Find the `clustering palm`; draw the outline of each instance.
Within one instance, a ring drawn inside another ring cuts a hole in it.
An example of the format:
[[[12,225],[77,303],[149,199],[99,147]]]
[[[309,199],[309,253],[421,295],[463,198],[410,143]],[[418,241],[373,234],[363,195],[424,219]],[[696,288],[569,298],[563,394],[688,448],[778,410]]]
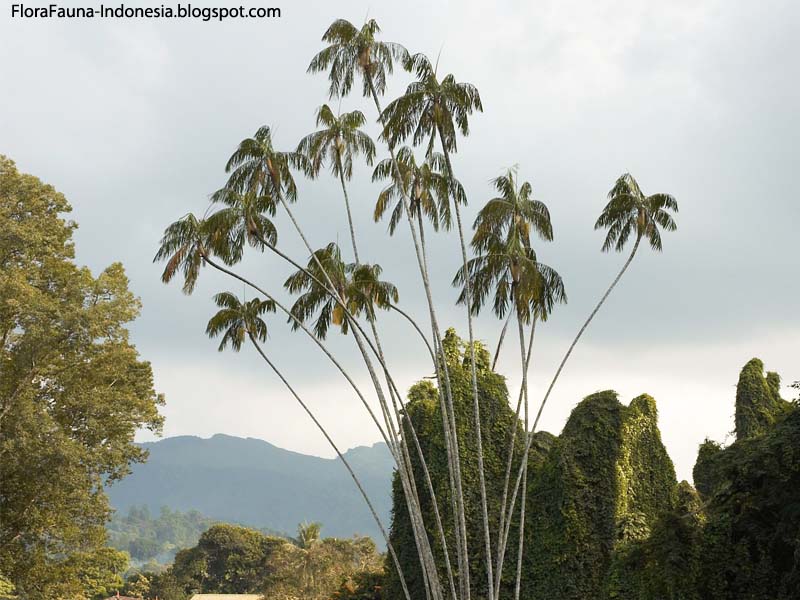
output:
[[[316,123],[321,129],[303,138],[298,146],[298,151],[308,158],[311,171],[315,176],[326,161],[334,174],[340,181],[343,193],[353,249],[356,262],[360,262],[358,254],[356,239],[346,182],[352,177],[353,157],[363,155],[367,163],[371,165],[375,155],[375,146],[370,137],[360,129],[367,121],[360,111],[349,112],[336,116],[326,103],[318,110]]]
[[[300,270],[289,277],[284,284],[288,291],[301,294],[292,307],[291,311],[298,321],[304,322],[317,315],[313,328],[318,337],[324,339],[331,324],[339,326],[346,335],[351,325],[347,312],[354,317],[363,314],[370,322],[375,320],[375,308],[387,308],[400,299],[395,285],[378,279],[382,271],[379,265],[358,265],[354,263],[344,263],[338,246],[333,243],[316,251],[305,269]],[[332,295],[328,287],[320,283],[326,275],[332,285],[336,296]],[[292,325],[296,330],[298,323],[292,320]]]
[[[159,249],[155,256],[154,261],[166,261],[167,263],[161,277],[162,283],[169,283],[178,272],[182,272],[184,279],[183,292],[190,295],[194,289],[202,266],[213,242],[209,233],[210,228],[205,220],[198,219],[194,214],[190,213],[167,227],[161,240]]]
[[[507,503],[514,442],[510,443],[499,529],[494,535],[497,550],[495,575],[486,500],[472,318],[490,300],[498,317],[517,315],[523,376],[517,415],[524,396],[526,430],[528,425],[527,374],[536,322],[546,320],[556,303],[566,301],[562,280],[554,270],[538,261],[530,237],[553,239],[548,209],[533,197],[530,184],[519,184],[513,170],[493,181],[498,194],[477,215],[472,246],[477,256],[468,261],[459,205],[467,203],[464,191],[454,177],[450,153],[457,151],[457,136],[469,134],[469,115],[482,109],[480,97],[473,85],[457,82],[451,74],[440,80],[429,60],[421,54],[410,57],[402,46],[378,40],[379,25],[372,19],[359,28],[339,19],[322,36],[327,45],[311,62],[309,72],[328,71],[331,97],[347,95],[360,76],[363,94],[373,97],[390,157],[376,166],[372,180],[389,180],[375,207],[375,221],[390,211],[389,229],[392,234],[404,213],[408,220],[427,299],[433,336],[432,355],[439,385],[458,561],[459,593],[455,588],[433,488],[415,432],[395,431],[392,416],[364,343],[378,356],[391,394],[394,390],[374,325],[376,308],[388,308],[399,299],[396,287],[380,279],[380,266],[360,264],[346,183],[359,154],[370,164],[375,154],[374,145],[361,130],[366,118],[357,111],[337,115],[325,104],[316,115],[320,129],[303,139],[296,151],[282,152],[274,149],[271,128],[264,126],[240,144],[228,162],[229,183],[211,199],[222,207],[205,220],[189,214],[167,228],[155,259],[167,261],[162,280],[168,282],[182,272],[185,292],[192,293],[202,267],[207,264],[257,290],[266,300],[243,302],[227,292],[214,297],[220,309],[207,326],[208,335],[223,336],[219,347],[239,350],[248,338],[319,428],[350,473],[383,533],[407,600],[411,599],[396,553],[364,489],[334,442],[261,347],[268,333],[262,316],[278,308],[288,315],[294,328],[303,329],[352,385],[396,459],[422,569],[422,585],[429,600],[445,599],[416,485],[406,440],[414,439],[433,508],[453,599],[470,600],[468,540],[453,399],[424,254],[423,216],[437,229],[450,227],[451,211],[455,213],[463,263],[453,282],[463,288],[459,300],[467,306],[476,432],[476,449],[487,560],[488,600],[499,594],[504,555],[517,494],[521,486],[519,544],[523,538],[527,456],[539,418],[556,381],[579,338],[632,261],[643,237],[657,250],[661,250],[661,232],[675,230],[676,201],[665,193],[646,197],[629,173],[619,178],[595,227],[608,229],[603,249],[621,251],[633,234],[636,238],[630,257],[575,338],[548,388],[527,438],[512,496]],[[288,204],[298,199],[293,170],[314,177],[327,164],[342,185],[356,262],[345,264],[335,243],[313,252]],[[300,294],[290,310],[272,298],[266,291],[232,270],[247,246],[274,251],[299,269],[284,283],[290,292]],[[353,333],[370,374],[384,416],[385,432],[356,383],[321,341],[332,324]],[[305,268],[276,248],[277,232],[271,220],[279,203],[283,206],[311,256]],[[397,60],[417,76],[404,95],[381,110],[380,97]],[[405,141],[425,147],[425,160],[417,164],[411,148],[395,148]],[[373,326],[374,346],[356,319],[362,315]],[[523,551],[520,545],[517,567],[517,599]],[[524,325],[530,325],[530,338],[526,353]],[[402,403],[392,413],[400,423]],[[313,318],[315,335],[304,323]],[[442,154],[434,151],[438,139]]]
[[[452,74],[448,74],[439,82],[435,68],[424,54],[416,54],[408,59],[406,65],[408,69],[416,74],[417,80],[409,85],[404,95],[387,105],[382,118],[384,125],[383,136],[392,147],[405,140],[411,138],[415,146],[427,141],[430,149],[434,138],[438,136],[446,157],[457,150],[457,132],[466,137],[469,133],[469,116],[475,111],[483,111],[479,92],[476,87],[469,83],[457,82]]]
[[[556,303],[566,302],[566,296],[562,279],[554,269],[539,262],[529,240],[533,231],[546,241],[552,240],[553,232],[549,212],[544,203],[533,198],[531,185],[527,182],[518,185],[515,169],[509,169],[506,174],[491,181],[499,195],[486,203],[479,213],[474,224],[475,233],[471,244],[477,255],[456,273],[453,284],[462,288],[458,303],[467,303],[467,274],[472,282],[472,312],[478,314],[489,296],[493,294],[493,311],[502,320],[507,314],[517,317],[523,380],[516,412],[518,418],[523,398],[525,398],[525,425],[527,429],[527,371],[531,350],[525,351],[524,325],[531,325],[531,343],[533,338],[533,328],[537,320],[546,320]],[[510,523],[510,515],[505,514],[507,494],[515,440],[512,436],[509,446],[503,499],[501,504],[500,531],[497,547],[495,594],[499,593],[500,577],[507,533],[504,529],[505,522]],[[524,528],[524,500],[521,504],[521,528]],[[520,563],[517,574],[517,583],[520,578]]]
[[[662,251],[661,228],[667,231],[674,231],[677,225],[668,211],[678,212],[677,202],[671,195],[662,193],[646,196],[632,175],[626,173],[618,178],[608,194],[609,201],[603,210],[595,225],[595,229],[608,229],[602,248],[603,252],[613,249],[620,253],[632,234],[636,236],[633,248],[627,260],[618,274],[593,310],[573,341],[558,368],[545,396],[544,403],[547,399],[573,349],[588,326],[631,263],[643,238],[647,239],[654,250]]]

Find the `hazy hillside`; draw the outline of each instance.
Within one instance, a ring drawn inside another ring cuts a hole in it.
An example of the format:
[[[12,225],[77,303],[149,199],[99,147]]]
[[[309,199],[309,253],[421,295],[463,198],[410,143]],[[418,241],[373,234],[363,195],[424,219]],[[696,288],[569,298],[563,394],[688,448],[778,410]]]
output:
[[[383,540],[365,504],[340,461],[309,456],[282,449],[262,440],[218,434],[208,439],[184,435],[141,445],[151,452],[146,464],[134,465],[132,474],[108,489],[113,508],[126,512],[133,505],[147,505],[155,515],[162,506],[184,511],[193,509],[210,518],[293,533],[300,521],[321,521],[327,536],[348,536],[357,533],[370,535],[382,546]],[[385,444],[380,443],[370,447],[358,447],[347,452],[346,456],[361,479],[380,516],[388,523],[390,511],[390,485],[393,462]]]

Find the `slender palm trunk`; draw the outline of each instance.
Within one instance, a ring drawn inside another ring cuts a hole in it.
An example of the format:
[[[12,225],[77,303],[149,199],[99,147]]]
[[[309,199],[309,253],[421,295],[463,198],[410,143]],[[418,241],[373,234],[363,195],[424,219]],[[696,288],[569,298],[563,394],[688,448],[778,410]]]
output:
[[[479,485],[484,533],[484,541],[486,557],[486,572],[488,584],[489,600],[493,600],[494,594],[494,580],[492,563],[491,536],[489,523],[488,506],[486,487],[480,414],[480,404],[478,392],[472,312],[472,290],[460,210],[457,200],[453,199],[465,278],[465,297],[467,308],[471,372],[474,412],[474,419],[476,439],[476,448],[478,459]],[[437,126],[450,181],[455,180],[449,154],[441,128]]]
[[[336,152],[337,160],[337,165],[339,173],[339,177],[345,202],[346,211],[350,233],[351,240],[356,264],[360,264],[359,256],[356,242],[356,238],[348,194],[343,171],[341,157],[338,151]]]
[[[435,366],[439,388],[440,403],[442,407],[443,425],[451,488],[452,492],[451,496],[454,506],[454,517],[458,521],[455,529],[457,544],[457,556],[459,568],[459,585],[462,600],[469,600],[471,595],[467,539],[463,489],[461,478],[457,431],[455,425],[452,396],[446,360],[442,350],[441,339],[433,301],[431,287],[425,262],[411,214],[408,195],[401,184],[400,190],[422,279],[428,305],[434,342],[440,358]],[[380,102],[371,77],[366,73],[369,88],[379,115],[379,123],[383,122]],[[402,183],[402,178],[393,148],[390,143],[389,148],[394,174],[397,181]]]
[[[510,311],[502,328],[494,356],[492,364],[492,370],[495,371],[500,352],[507,330],[512,315]]]
[[[413,471],[408,460],[408,449],[404,438],[400,436],[390,416],[391,411],[358,327],[351,315],[347,317],[353,324],[353,337],[361,353],[374,387],[386,421],[386,426],[395,449],[398,471],[404,490],[423,572],[426,579],[426,592],[436,600],[443,597],[432,551],[425,527],[414,479]],[[331,290],[336,289],[326,271],[314,253],[311,246],[284,198],[279,193],[278,198],[302,241],[324,275]],[[402,427],[402,420],[396,405],[396,400],[390,386],[389,391],[394,404],[398,427]],[[382,352],[379,348],[376,353],[388,378],[388,373]],[[338,298],[339,303],[344,306],[343,298]]]
[[[497,548],[497,559],[495,577],[495,588],[498,595],[504,559],[511,525],[511,515],[506,520],[506,513],[516,438],[517,428],[516,426],[510,431],[502,498],[500,506],[499,537]],[[524,396],[527,390],[527,373],[529,369],[536,329],[536,318],[532,322],[529,341],[523,369],[526,377],[525,383],[521,383],[518,399],[516,406],[514,424],[518,423],[522,409]]]
[[[260,355],[280,379],[320,431],[333,449],[347,470],[365,501],[373,518],[380,530],[399,575],[402,588],[407,600],[411,600],[399,560],[383,524],[378,516],[373,504],[364,489],[362,484],[349,463],[330,436],[327,431],[318,420],[314,414],[289,383],[282,373],[266,355],[252,334],[248,334],[251,341]]]
[[[454,600],[456,596],[452,572],[450,565],[446,539],[435,493],[425,456],[422,452],[413,423],[408,419],[407,424],[413,438],[425,478],[427,487],[432,500],[436,525],[439,534],[446,563],[448,579]],[[302,271],[325,290],[333,299],[340,303],[354,328],[361,330],[361,327],[334,292],[312,274],[263,238],[259,237],[259,241],[296,268]],[[393,402],[398,399],[401,409],[406,410],[401,397],[386,367],[377,332],[373,322],[372,324],[377,348],[373,347],[363,331],[367,342],[378,357],[383,366],[389,388],[392,393]],[[415,322],[407,313],[392,305],[391,308],[403,315],[419,332],[428,348],[432,359],[435,363],[434,354],[423,334]],[[398,422],[402,422],[399,408],[395,406]],[[418,497],[415,492],[416,501],[419,502]],[[384,410],[384,417],[387,418],[387,414]],[[387,441],[387,446],[391,446]]]
[[[527,481],[528,460],[523,457],[523,467],[522,490],[520,505],[520,518],[518,538],[517,568],[516,573],[514,599],[519,600],[522,569],[522,560],[524,548],[525,513],[526,509]],[[517,311],[518,334],[519,338],[521,359],[522,375],[522,385],[524,400],[524,429],[527,433],[529,423],[528,392],[527,371],[529,354],[526,356],[523,324]],[[533,339],[533,330],[531,334],[531,339]]]
[[[567,352],[563,358],[549,386],[537,412],[533,425],[527,434],[527,439],[523,454],[523,464],[518,471],[511,502],[509,509],[508,514],[513,514],[514,507],[517,493],[519,489],[523,475],[523,468],[528,456],[536,429],[544,408],[557,380],[574,348],[584,332],[605,301],[618,283],[623,275],[630,265],[637,251],[641,241],[641,235],[638,235],[631,253],[618,274],[592,311],[569,347]]]
[[[403,466],[405,462],[402,455],[398,456],[397,449],[383,430],[370,406],[361,392],[349,375],[316,336],[283,305],[259,286],[234,272],[218,264],[207,256],[203,255],[204,260],[214,268],[248,285],[270,300],[312,338],[344,376],[356,392],[391,451],[397,465],[401,480],[404,480]],[[424,541],[420,540],[419,527],[419,520],[414,517],[414,505],[409,499],[413,496],[406,491],[406,497],[408,502],[417,544],[422,544],[422,548],[419,548],[420,559],[423,563],[423,572],[426,578],[426,595],[431,593],[428,572],[435,567],[433,563],[432,552],[427,541],[427,535],[424,535]]]

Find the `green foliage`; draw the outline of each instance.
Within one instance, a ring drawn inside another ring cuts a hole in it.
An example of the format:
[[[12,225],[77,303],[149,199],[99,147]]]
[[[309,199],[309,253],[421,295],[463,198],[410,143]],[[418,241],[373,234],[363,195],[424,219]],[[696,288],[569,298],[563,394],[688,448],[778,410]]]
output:
[[[482,521],[476,456],[469,351],[451,328],[443,339],[443,349],[448,362],[460,452],[468,537],[471,550],[470,561],[470,575],[474,593],[479,597],[486,593]],[[481,412],[484,458],[491,529],[497,531],[510,432],[517,426],[515,456],[520,457],[525,437],[508,404],[508,393],[504,378],[491,370],[491,357],[483,346],[476,343],[475,351]],[[437,388],[429,381],[423,380],[409,390],[408,417],[412,419],[433,481],[451,558],[455,556],[452,504],[441,412]],[[425,597],[419,561],[399,478],[396,474],[393,483],[393,509],[390,539],[398,555],[412,598]],[[441,543],[435,528],[431,500],[426,487],[418,486],[423,513],[439,561],[442,581],[446,581]],[[511,543],[508,548],[503,590],[507,594],[513,594],[513,576],[516,563],[516,545]],[[387,561],[386,598],[402,598],[403,594],[392,561]],[[549,442],[549,434],[540,434],[531,451],[529,477],[534,473]],[[416,453],[412,453],[412,463],[419,482],[423,477]],[[509,540],[514,540],[517,523],[514,519]],[[518,457],[514,463],[514,474],[519,466]]]
[[[265,597],[280,600],[302,599],[307,600],[327,600],[343,589],[350,589],[354,593],[375,593],[367,586],[380,576],[382,559],[376,551],[374,542],[369,537],[355,537],[351,539],[320,538],[320,523],[302,524],[298,529],[298,537],[294,544],[282,543],[267,560],[269,569],[264,588]],[[362,579],[359,584],[357,577]]]
[[[788,412],[791,405],[779,396],[780,378],[776,373],[767,373],[765,378],[763,371],[763,362],[754,357],[743,367],[737,384],[735,422],[737,441],[758,435],[770,429],[775,422]]]
[[[277,548],[285,543],[285,539],[268,536],[254,530],[239,526],[226,524],[219,524],[213,526],[201,535],[197,546],[177,552],[171,572],[186,593],[254,593],[258,590],[267,572],[267,559]]]
[[[702,549],[704,558],[701,569],[700,590],[702,598],[710,600],[732,600],[743,598],[758,600],[788,600],[795,597],[800,586],[800,475],[800,410],[794,408],[762,433],[739,439],[715,458],[715,476],[717,483],[706,507],[707,523],[704,530]]]
[[[0,502],[0,570],[15,586],[21,597],[91,596],[108,584],[108,569],[117,568],[122,555],[103,548],[109,508],[103,488],[127,475],[130,463],[143,461],[147,454],[132,442],[135,431],[143,427],[158,432],[162,422],[157,410],[163,399],[154,392],[150,364],[142,361],[128,338],[127,324],[138,316],[140,304],[130,291],[122,265],[113,263],[97,277],[75,264],[72,235],[77,225],[61,217],[71,209],[63,195],[33,176],[19,173],[12,161],[0,155],[0,378],[0,477],[4,487]]]
[[[171,559],[178,550],[194,546],[198,541],[201,534],[216,522],[194,510],[183,513],[163,507],[157,517],[153,518],[146,506],[131,506],[125,516],[115,513],[107,526],[110,545],[120,550],[127,551],[133,560],[139,563],[143,563],[161,556],[166,559]]]
[[[555,442],[529,492],[531,524],[526,530],[526,550],[523,582],[526,597],[576,598],[602,598],[606,590],[618,587],[613,580],[612,562],[615,555],[629,544],[647,537],[661,513],[672,508],[676,483],[674,468],[661,442],[657,424],[657,413],[653,399],[645,395],[634,399],[628,407],[621,405],[614,391],[603,391],[585,398],[573,411],[562,433]]]
[[[382,592],[385,577],[382,572],[374,571],[361,571],[352,576],[348,577],[342,584],[340,588],[330,597],[334,600],[382,600],[383,597]]]
[[[707,498],[711,496],[720,483],[718,476],[718,469],[716,465],[716,461],[720,456],[723,449],[721,445],[707,438],[699,447],[697,459],[693,469],[693,479],[696,488],[703,498]]]

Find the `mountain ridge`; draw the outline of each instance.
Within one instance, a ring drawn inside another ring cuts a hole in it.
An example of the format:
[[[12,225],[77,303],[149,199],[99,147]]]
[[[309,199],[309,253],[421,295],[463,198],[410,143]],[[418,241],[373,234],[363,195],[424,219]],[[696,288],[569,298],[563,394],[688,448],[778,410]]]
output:
[[[384,541],[367,507],[339,458],[324,458],[284,449],[265,440],[219,433],[207,438],[189,435],[176,436],[138,444],[150,452],[146,463],[132,465],[131,474],[107,488],[112,507],[123,513],[133,506],[146,506],[155,513],[163,506],[182,511],[195,510],[210,518],[290,532],[302,521],[322,521],[326,535],[346,538],[355,534],[371,535],[380,546]],[[388,525],[391,510],[390,491],[393,462],[387,446],[382,441],[369,446],[357,446],[343,453],[359,478],[383,522]]]

